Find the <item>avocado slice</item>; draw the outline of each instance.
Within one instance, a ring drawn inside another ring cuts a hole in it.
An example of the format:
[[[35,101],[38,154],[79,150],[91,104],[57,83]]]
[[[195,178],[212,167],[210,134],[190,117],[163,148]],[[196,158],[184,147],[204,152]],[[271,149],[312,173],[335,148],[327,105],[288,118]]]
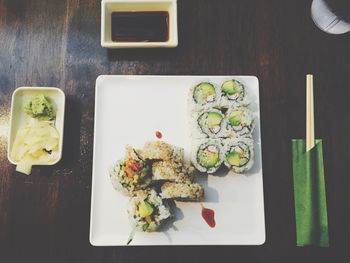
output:
[[[198,160],[200,164],[204,167],[208,168],[215,167],[215,166],[219,160],[219,152],[213,152],[206,150],[208,149],[204,149],[198,153]]]
[[[231,112],[228,119],[229,119],[229,123],[233,126],[237,126],[241,124],[243,113],[244,112],[240,110],[236,110],[236,111]]]
[[[216,126],[220,126],[221,120],[222,122],[223,117],[220,113],[216,112],[209,112],[207,118],[208,127],[211,128]]]
[[[154,208],[150,203],[145,200],[141,202],[140,203],[138,209],[138,211],[140,215],[140,217],[144,218],[151,215],[153,213],[154,209]]]
[[[195,90],[194,91],[194,100],[198,103],[206,102],[208,98],[208,97],[213,96],[214,99],[215,95],[215,89],[213,85],[211,83],[203,82],[196,86]]]
[[[241,85],[238,81],[234,80],[230,80],[223,83],[221,88],[223,92],[229,95],[234,95],[232,94],[240,93],[241,91]]]
[[[238,152],[234,151],[231,152],[230,152],[226,155],[226,159],[229,164],[233,166],[240,166],[240,154]]]

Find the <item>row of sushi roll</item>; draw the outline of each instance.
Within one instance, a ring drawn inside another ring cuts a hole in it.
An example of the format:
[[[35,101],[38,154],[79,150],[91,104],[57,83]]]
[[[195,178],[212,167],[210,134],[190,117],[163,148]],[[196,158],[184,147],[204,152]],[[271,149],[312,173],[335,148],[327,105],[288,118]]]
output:
[[[253,166],[254,160],[254,151],[252,135],[255,125],[253,113],[248,109],[249,101],[246,95],[246,87],[238,80],[233,79],[224,82],[220,88],[212,83],[206,82],[200,83],[191,89],[189,96],[190,122],[191,130],[192,146],[191,161],[195,168],[201,172],[211,173],[215,173],[223,164],[235,173],[242,173],[249,170]]]
[[[131,198],[128,214],[134,228],[138,230],[148,232],[157,231],[163,222],[172,216],[171,208],[169,204],[171,200],[194,201],[198,201],[202,200],[204,196],[204,192],[203,188],[200,184],[193,182],[192,173],[195,169],[184,162],[184,150],[161,141],[151,141],[146,143],[142,149],[135,149],[129,146],[126,147],[126,155],[124,159],[118,161],[110,172],[110,178],[114,188]]]
[[[211,174],[216,172],[221,166],[223,164],[232,171],[236,173],[242,173],[249,170],[253,166],[254,160],[254,155],[253,142],[252,138],[246,137],[239,137],[241,138],[227,139],[208,139],[196,140],[194,145],[192,147],[192,153],[191,160],[196,169],[202,172],[210,173]]]
[[[202,82],[195,86],[190,90],[188,102],[190,110],[198,111],[207,108],[229,108],[233,106],[240,106],[249,104],[249,100],[247,99],[245,86],[238,80],[233,79],[226,81],[219,86],[213,83],[209,82]]]
[[[199,111],[192,112],[191,121],[192,126],[191,135],[192,139],[211,138],[226,138],[249,137],[251,136],[254,129],[254,120],[253,116],[251,112],[247,107],[240,106],[230,108],[224,112],[216,108],[207,108],[203,110]]]

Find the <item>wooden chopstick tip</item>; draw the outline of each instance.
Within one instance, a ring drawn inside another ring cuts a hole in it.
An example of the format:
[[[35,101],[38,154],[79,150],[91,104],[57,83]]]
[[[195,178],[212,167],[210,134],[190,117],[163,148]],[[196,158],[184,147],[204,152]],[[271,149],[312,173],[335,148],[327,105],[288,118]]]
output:
[[[307,83],[311,83],[309,85],[313,82],[313,75],[312,74],[308,74],[307,73],[306,78]]]
[[[314,147],[315,145],[315,139],[314,120],[314,108],[313,87],[313,75],[307,73],[306,78],[306,151],[308,151]]]

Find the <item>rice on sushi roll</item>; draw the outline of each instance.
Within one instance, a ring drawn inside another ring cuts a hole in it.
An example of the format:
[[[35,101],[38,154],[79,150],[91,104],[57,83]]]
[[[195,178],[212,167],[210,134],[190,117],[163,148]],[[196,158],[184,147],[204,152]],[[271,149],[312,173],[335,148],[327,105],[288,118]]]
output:
[[[250,110],[245,107],[240,107],[236,108],[232,108],[228,110],[226,114],[227,122],[227,130],[232,133],[229,133],[230,137],[236,137],[240,136],[244,137],[251,136],[252,133],[255,125],[253,115]]]
[[[194,112],[192,118],[194,123],[191,136],[194,138],[213,138],[224,137],[226,130],[225,129],[226,120],[224,114],[219,110],[214,108],[210,108],[199,112]]]
[[[157,231],[163,222],[171,216],[171,212],[169,207],[165,201],[161,197],[154,189],[149,189],[147,190],[143,190],[136,192],[135,196],[131,198],[130,205],[128,210],[128,214],[133,226],[139,231],[150,232]]]
[[[226,108],[228,108],[232,106],[243,105],[248,105],[249,103],[246,97],[246,90],[244,85],[240,82],[237,80],[234,79],[226,81],[221,85],[221,91],[220,106]]]
[[[190,109],[199,110],[204,108],[211,107],[217,105],[218,102],[220,97],[220,90],[213,84],[209,82],[201,82],[191,89],[189,95],[189,100],[188,102]]]
[[[191,175],[193,171],[193,168],[186,165],[181,162],[178,162],[174,160],[165,160],[163,161],[159,161],[153,162],[152,167],[152,180],[155,181],[161,181],[182,182],[186,182],[192,180]]]
[[[197,140],[195,145],[192,146],[191,161],[195,168],[201,172],[213,173],[217,171],[221,165],[223,161],[224,156],[224,152],[221,140],[217,139],[206,139],[204,140]]]
[[[118,161],[110,172],[110,178],[113,186],[116,190],[121,191],[124,195],[132,196],[135,191],[146,188],[150,185],[152,181],[151,176],[151,165],[142,159],[140,156],[141,153],[127,145],[126,150],[126,158]]]
[[[173,159],[182,160],[184,156],[184,152],[183,148],[177,147],[174,146],[169,144],[162,141],[148,141],[144,146],[142,152],[142,158],[145,160],[150,160],[154,161],[159,160],[169,160]]]
[[[199,201],[203,199],[204,195],[204,190],[202,186],[200,185],[201,184],[188,182],[187,183],[165,182],[161,187],[161,195],[163,199],[172,199],[184,201]]]
[[[224,164],[235,173],[242,173],[248,170],[253,166],[254,162],[254,153],[253,140],[250,138],[239,138],[237,139],[229,139],[225,140],[225,153]]]

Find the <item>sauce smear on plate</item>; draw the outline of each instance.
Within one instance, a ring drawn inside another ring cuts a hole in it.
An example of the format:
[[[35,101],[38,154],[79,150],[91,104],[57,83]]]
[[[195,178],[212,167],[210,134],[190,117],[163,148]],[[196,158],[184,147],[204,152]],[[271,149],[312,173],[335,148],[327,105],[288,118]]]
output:
[[[201,207],[202,205],[202,209],[201,213],[203,218],[206,222],[211,228],[214,228],[216,224],[215,219],[215,214],[214,210],[207,208],[205,208],[202,204]]]

